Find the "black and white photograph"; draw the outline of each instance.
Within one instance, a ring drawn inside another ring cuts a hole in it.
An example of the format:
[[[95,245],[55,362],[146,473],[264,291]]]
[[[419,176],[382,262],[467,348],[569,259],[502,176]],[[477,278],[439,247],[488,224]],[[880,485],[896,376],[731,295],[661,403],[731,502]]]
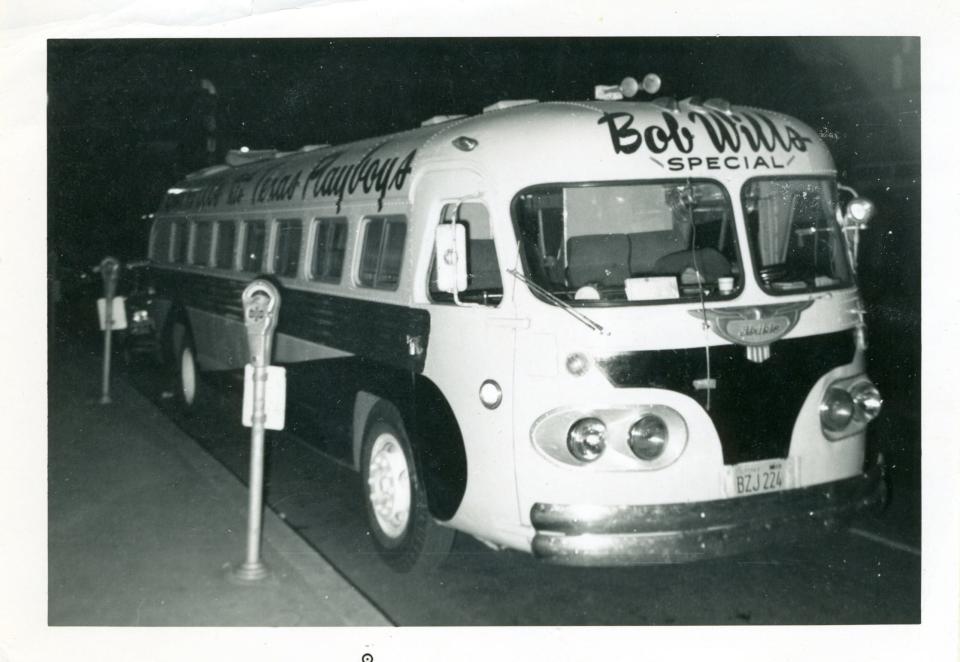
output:
[[[31,214],[35,325],[27,334],[46,364],[4,400],[36,408],[38,522],[40,643],[23,659],[0,638],[0,660],[59,658],[73,636],[92,657],[94,632],[160,642],[145,659],[183,659],[163,633],[202,639],[217,632],[295,656],[302,637],[337,643],[333,659],[386,660],[530,656],[540,644],[484,655],[477,628],[510,641],[540,632],[553,656],[581,632],[569,655],[619,656],[649,636],[660,655],[691,632],[779,649],[774,634],[791,638],[783,660],[837,655],[866,632],[898,642],[927,641],[932,627],[956,616],[956,486],[942,484],[956,463],[929,461],[949,439],[931,426],[931,403],[949,403],[948,384],[921,361],[928,239],[939,231],[924,187],[926,67],[931,39],[894,23],[859,36],[776,30],[696,35],[636,28],[422,32],[351,29],[272,30],[299,13],[287,8],[225,19],[225,26],[252,20],[254,29],[218,32],[213,18],[186,29],[50,29],[29,45],[43,75],[34,85],[43,113],[28,120],[44,140]],[[937,570],[946,553],[945,610],[931,607]],[[0,265],[17,265],[16,231],[7,227]],[[951,353],[924,341],[923,358],[947,362]],[[419,644],[390,646],[397,628]],[[957,626],[935,628],[949,648]],[[216,642],[206,640],[204,657],[220,657]]]

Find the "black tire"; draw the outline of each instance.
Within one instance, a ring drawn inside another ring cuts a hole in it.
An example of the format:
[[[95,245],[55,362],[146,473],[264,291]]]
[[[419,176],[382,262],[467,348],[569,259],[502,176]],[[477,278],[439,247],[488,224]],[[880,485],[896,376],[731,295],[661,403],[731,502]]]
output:
[[[400,572],[423,571],[435,568],[447,557],[454,541],[455,531],[437,524],[429,513],[425,490],[416,469],[416,462],[402,422],[392,411],[382,409],[373,413],[365,431],[361,455],[361,470],[365,505],[372,539],[381,558],[395,570]],[[392,466],[405,465],[406,471],[401,479],[399,472],[393,472],[396,478],[393,498],[386,506],[382,501],[390,490],[376,489],[377,475],[389,482],[384,464]],[[397,514],[403,510],[404,489],[408,490],[409,509],[406,517]],[[373,504],[378,497],[381,501],[380,510]]]

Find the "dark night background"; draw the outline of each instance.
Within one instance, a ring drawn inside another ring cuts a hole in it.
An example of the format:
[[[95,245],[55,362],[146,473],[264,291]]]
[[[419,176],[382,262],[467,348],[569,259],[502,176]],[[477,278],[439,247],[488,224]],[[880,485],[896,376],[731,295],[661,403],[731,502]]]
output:
[[[435,39],[239,40],[77,40],[48,42],[50,239],[62,258],[96,262],[108,251],[130,259],[145,253],[146,226],[137,219],[154,210],[163,191],[185,173],[221,160],[226,150],[238,147],[292,149],[311,143],[338,143],[415,127],[435,114],[474,113],[499,99],[532,98],[543,100],[591,99],[594,83],[616,83],[625,76],[657,72],[664,81],[661,95],[723,97],[735,103],[765,107],[799,116],[828,139],[845,183],[870,190],[885,217],[904,199],[898,189],[919,187],[919,40],[898,38],[484,39]],[[897,228],[898,249],[916,257],[918,239],[904,226]],[[215,96],[201,88],[202,78],[214,83]],[[210,153],[207,138],[216,141]],[[918,191],[908,193],[916,203]]]

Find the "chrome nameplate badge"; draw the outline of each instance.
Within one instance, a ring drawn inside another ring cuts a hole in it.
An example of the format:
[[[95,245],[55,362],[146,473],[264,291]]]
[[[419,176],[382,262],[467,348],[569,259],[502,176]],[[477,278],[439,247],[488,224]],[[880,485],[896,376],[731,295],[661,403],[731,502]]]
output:
[[[719,336],[732,343],[746,346],[748,359],[755,362],[762,362],[769,358],[771,343],[781,338],[793,328],[799,320],[801,312],[812,305],[813,301],[800,301],[781,304],[710,309],[689,311],[692,316],[709,322],[711,329]]]
[[[739,344],[749,345],[768,344],[780,338],[793,326],[793,322],[787,317],[779,316],[778,317],[749,320],[734,319],[727,322],[725,328],[725,332],[728,338],[732,339]]]

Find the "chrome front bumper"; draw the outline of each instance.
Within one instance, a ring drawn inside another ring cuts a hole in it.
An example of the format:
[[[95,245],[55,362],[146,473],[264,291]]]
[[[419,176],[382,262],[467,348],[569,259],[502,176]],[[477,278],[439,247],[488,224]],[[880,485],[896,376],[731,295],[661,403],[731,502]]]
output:
[[[798,542],[844,526],[859,512],[885,504],[887,491],[883,465],[881,461],[865,473],[848,479],[774,493],[704,502],[657,505],[599,506],[560,505],[536,503],[530,512],[535,533],[531,549],[537,557],[560,564],[592,566],[687,562],[739,553],[772,544]]]

